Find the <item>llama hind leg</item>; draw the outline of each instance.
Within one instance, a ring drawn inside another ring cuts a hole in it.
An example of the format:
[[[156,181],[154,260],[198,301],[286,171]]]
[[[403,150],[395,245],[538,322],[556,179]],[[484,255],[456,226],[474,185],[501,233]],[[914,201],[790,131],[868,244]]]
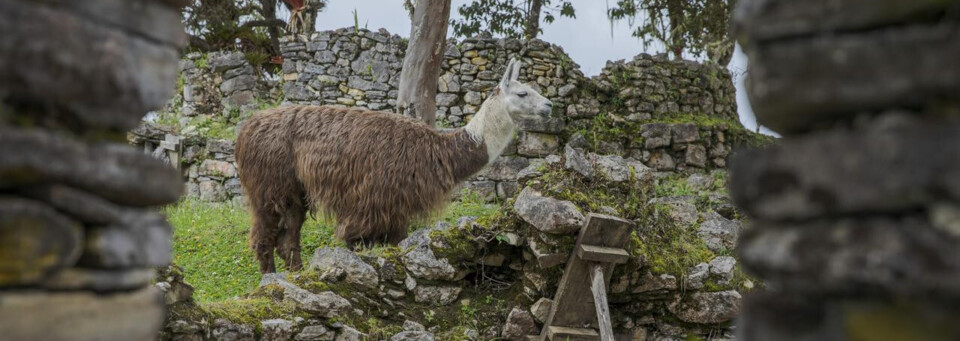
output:
[[[292,208],[285,212],[280,232],[277,244],[277,251],[289,271],[298,271],[302,269],[301,246],[301,230],[305,219],[306,211],[305,207]]]
[[[276,248],[280,220],[278,215],[273,212],[262,210],[264,211],[254,212],[254,221],[250,235],[250,245],[259,263],[261,273],[272,273],[276,272],[274,257],[274,249]]]

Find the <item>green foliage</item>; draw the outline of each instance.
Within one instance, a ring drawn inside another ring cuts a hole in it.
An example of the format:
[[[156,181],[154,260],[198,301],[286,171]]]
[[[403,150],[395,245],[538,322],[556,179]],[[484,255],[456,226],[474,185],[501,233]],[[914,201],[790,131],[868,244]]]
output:
[[[686,51],[696,55],[706,52],[715,60],[725,65],[732,55],[733,45],[729,32],[729,22],[737,0],[618,0],[614,6],[608,9],[608,18],[612,21],[627,20],[632,27],[638,18],[642,19],[635,27],[633,35],[642,39],[647,46],[654,41],[662,43],[679,58],[682,52]]]
[[[540,20],[533,20],[534,18],[541,19],[547,23],[552,23],[555,19],[555,14],[563,17],[576,18],[575,11],[571,1],[565,0],[559,0],[556,7],[551,7],[552,0],[474,0],[457,8],[463,19],[453,20],[451,24],[455,35],[459,37],[472,37],[482,32],[516,38],[532,39],[542,32],[540,28]]]

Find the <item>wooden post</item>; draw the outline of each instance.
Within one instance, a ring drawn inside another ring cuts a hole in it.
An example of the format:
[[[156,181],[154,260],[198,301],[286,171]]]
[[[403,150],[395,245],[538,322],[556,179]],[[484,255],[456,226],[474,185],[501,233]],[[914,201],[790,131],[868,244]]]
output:
[[[601,341],[614,341],[609,309],[606,293],[606,283],[605,285],[603,266],[600,264],[595,264],[591,273],[591,289],[593,296],[596,309],[599,326]]]
[[[420,119],[429,126],[434,127],[436,116],[436,96],[445,47],[450,8],[450,0],[417,0],[412,20],[409,42],[400,75],[400,79],[398,87],[397,112],[403,115]]]

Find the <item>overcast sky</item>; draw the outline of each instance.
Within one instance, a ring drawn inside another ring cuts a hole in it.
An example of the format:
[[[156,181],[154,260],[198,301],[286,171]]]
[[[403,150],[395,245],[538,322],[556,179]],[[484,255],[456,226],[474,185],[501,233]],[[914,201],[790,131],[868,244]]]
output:
[[[608,60],[629,59],[642,52],[654,54],[662,51],[659,45],[646,48],[640,40],[631,36],[632,28],[625,22],[611,24],[606,17],[607,2],[612,3],[616,0],[571,0],[576,10],[576,19],[558,17],[553,24],[542,24],[543,33],[540,38],[551,43],[561,46],[581,68],[587,76],[597,75]],[[410,21],[401,0],[330,0],[325,10],[319,14],[317,21],[317,30],[326,30],[354,26],[353,13],[355,9],[361,26],[373,30],[384,28],[391,33],[408,37],[410,28]],[[755,130],[756,124],[743,87],[743,77],[747,63],[746,57],[737,49],[729,68],[735,76],[735,83],[737,87],[737,100],[741,122],[749,129]],[[451,19],[458,18],[457,8],[470,0],[452,0]]]

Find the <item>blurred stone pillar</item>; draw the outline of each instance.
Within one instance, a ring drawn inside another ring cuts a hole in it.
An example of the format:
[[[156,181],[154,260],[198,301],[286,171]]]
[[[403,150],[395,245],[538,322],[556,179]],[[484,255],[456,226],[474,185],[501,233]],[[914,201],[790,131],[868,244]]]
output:
[[[740,340],[960,340],[960,121],[960,1],[840,0],[741,0],[734,17],[736,35],[750,58],[748,89],[759,122],[785,136],[776,147],[738,153],[731,165],[731,195],[752,220],[752,227],[743,234],[738,253],[745,268],[764,279],[766,291],[747,297],[738,330]]]
[[[126,131],[134,127],[148,111],[160,108],[174,93],[179,50],[186,43],[179,10],[184,0],[40,0],[0,0],[0,333],[3,340],[155,340],[163,318],[163,295],[150,283],[155,274],[154,267],[170,263],[171,228],[155,208],[175,201],[183,191],[179,172],[126,144]]]

